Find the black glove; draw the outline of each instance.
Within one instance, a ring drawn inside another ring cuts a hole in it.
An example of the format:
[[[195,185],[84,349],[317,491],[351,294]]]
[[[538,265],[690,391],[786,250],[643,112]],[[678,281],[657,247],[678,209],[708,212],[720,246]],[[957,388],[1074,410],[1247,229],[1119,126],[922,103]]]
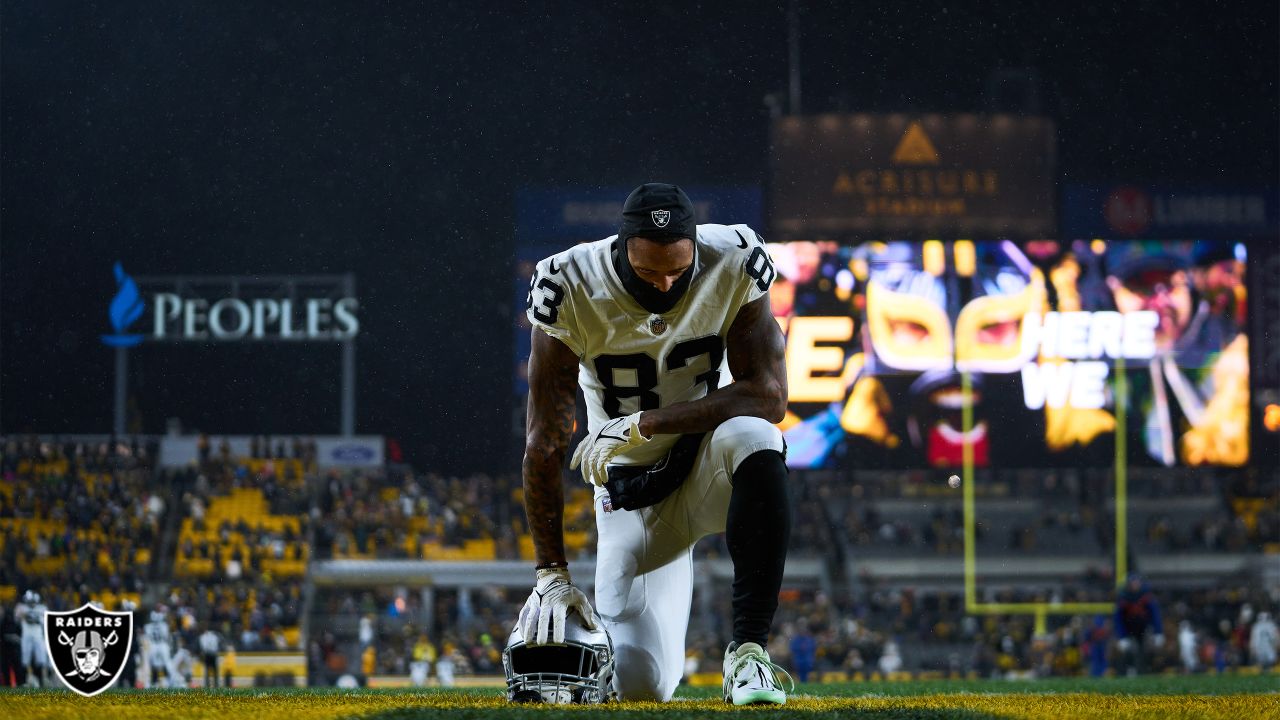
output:
[[[651,506],[663,500],[682,485],[692,468],[706,433],[684,434],[661,461],[651,466],[610,465],[607,469],[608,479],[604,484],[613,507],[625,510],[633,510]]]

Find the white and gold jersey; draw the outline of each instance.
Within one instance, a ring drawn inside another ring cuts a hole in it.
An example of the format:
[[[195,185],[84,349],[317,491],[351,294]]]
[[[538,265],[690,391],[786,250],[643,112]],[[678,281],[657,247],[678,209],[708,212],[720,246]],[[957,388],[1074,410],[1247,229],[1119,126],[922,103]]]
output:
[[[703,397],[709,392],[731,381],[725,350],[726,336],[741,307],[766,294],[776,274],[762,239],[746,225],[707,225],[699,225],[692,281],[683,298],[667,314],[652,314],[640,306],[624,287],[612,261],[616,236],[577,246],[540,261],[531,280],[527,314],[531,324],[567,345],[580,359],[579,382],[587,402],[590,429],[594,431],[611,418]],[[660,436],[631,455],[616,458],[623,464],[647,464],[657,461],[677,439],[676,435]]]

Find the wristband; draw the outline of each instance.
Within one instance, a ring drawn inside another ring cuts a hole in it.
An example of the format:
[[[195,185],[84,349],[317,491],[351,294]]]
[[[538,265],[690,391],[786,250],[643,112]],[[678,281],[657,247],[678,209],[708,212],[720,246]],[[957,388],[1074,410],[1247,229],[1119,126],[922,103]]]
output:
[[[567,561],[556,561],[554,562],[542,563],[535,566],[535,570],[558,569],[567,569],[568,565]]]

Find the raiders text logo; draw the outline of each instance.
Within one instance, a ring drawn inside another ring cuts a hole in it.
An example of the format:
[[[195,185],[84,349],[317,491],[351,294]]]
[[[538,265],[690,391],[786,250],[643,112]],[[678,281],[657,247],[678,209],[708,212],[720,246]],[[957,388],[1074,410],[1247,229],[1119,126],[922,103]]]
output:
[[[669,222],[671,215],[670,210],[662,209],[664,210],[655,210],[651,211],[651,217],[655,225],[660,228],[665,228]]]
[[[45,642],[50,664],[60,679],[72,690],[85,697],[97,695],[112,686],[118,678],[130,654],[133,636],[133,615],[129,612],[108,612],[87,603],[74,611],[47,612],[45,618]]]

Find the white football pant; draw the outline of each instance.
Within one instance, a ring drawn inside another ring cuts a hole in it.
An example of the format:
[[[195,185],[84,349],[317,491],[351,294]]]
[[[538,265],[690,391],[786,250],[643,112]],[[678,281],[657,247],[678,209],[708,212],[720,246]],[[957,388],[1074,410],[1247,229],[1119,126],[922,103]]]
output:
[[[633,511],[603,509],[607,490],[596,488],[595,503],[598,539],[594,605],[611,637],[615,652],[615,685],[623,700],[670,700],[684,671],[685,641],[692,600],[692,548],[699,538],[725,531],[734,470],[750,455],[763,450],[784,451],[782,435],[775,426],[760,418],[741,416],[726,421],[706,437],[687,479],[674,493],[655,505]]]
[[[22,666],[27,667],[35,667],[44,668],[47,663],[47,652],[45,646],[43,634],[37,633],[29,633],[24,631],[21,635],[20,648]]]
[[[181,687],[185,685],[184,678],[178,669],[169,643],[152,642],[149,651],[149,662],[152,672],[162,669],[165,673],[164,683],[159,687]]]

